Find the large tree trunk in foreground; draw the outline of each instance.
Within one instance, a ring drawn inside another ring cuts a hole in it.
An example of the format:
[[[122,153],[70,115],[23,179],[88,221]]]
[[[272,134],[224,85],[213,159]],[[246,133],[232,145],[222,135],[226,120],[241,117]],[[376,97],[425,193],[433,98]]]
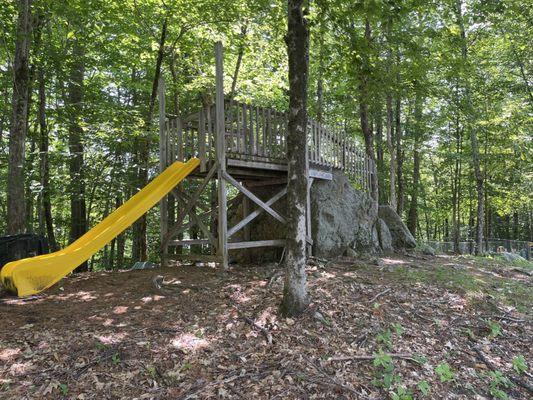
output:
[[[73,45],[71,65],[68,87],[68,96],[66,100],[68,125],[69,163],[70,185],[70,206],[71,210],[69,242],[73,242],[87,232],[87,222],[84,175],[84,148],[82,139],[83,131],[81,120],[83,115],[84,79],[84,50],[78,40],[76,39]],[[86,271],[88,267],[87,263],[84,263],[76,270],[81,271]]]
[[[475,124],[475,111],[472,102],[471,91],[471,87],[468,74],[464,75],[464,85],[467,108],[467,117],[472,155],[472,161],[477,194],[477,215],[476,234],[475,238],[476,242],[476,247],[475,252],[478,256],[482,251],[484,224],[484,182],[480,164],[480,155],[479,146]],[[455,11],[460,32],[461,38],[461,50],[463,65],[466,69],[468,65],[468,52],[466,34],[462,12],[462,0],[456,0]]]
[[[286,38],[289,62],[289,116],[287,141],[288,163],[288,217],[286,255],[286,269],[283,300],[281,306],[282,312],[286,315],[297,315],[304,311],[308,304],[306,276],[306,215],[307,181],[308,171],[306,145],[307,111],[307,94],[309,51],[309,32],[305,13],[303,9],[304,0],[288,0],[288,32]]]
[[[152,83],[152,89],[147,112],[144,123],[144,133],[138,140],[136,144],[137,156],[136,160],[137,170],[136,190],[140,190],[145,187],[148,182],[148,171],[150,144],[150,133],[152,126],[152,122],[161,70],[161,65],[163,60],[167,29],[167,19],[163,22],[154,76]],[[134,223],[133,230],[133,237],[132,256],[134,260],[143,261],[147,260],[147,220],[145,214]]]
[[[23,233],[26,228],[26,218],[24,184],[24,168],[25,142],[27,134],[27,114],[29,93],[28,89],[30,80],[29,61],[29,49],[31,38],[31,0],[19,0],[19,11],[13,71],[14,75],[12,103],[13,111],[11,123],[9,142],[9,157],[7,191],[7,234],[14,234]]]

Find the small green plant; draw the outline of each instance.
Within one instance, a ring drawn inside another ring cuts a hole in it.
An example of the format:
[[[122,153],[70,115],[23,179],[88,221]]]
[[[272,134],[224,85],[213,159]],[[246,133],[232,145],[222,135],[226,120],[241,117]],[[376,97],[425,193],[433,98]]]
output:
[[[119,353],[114,353],[112,357],[112,360],[113,364],[118,365],[121,361]]]
[[[513,368],[517,373],[521,374],[525,373],[528,369],[528,366],[523,355],[519,355],[519,356],[514,357],[512,361]]]
[[[507,400],[508,396],[506,392],[501,387],[508,388],[512,386],[512,385],[509,379],[503,375],[500,371],[490,371],[489,375],[491,379],[489,385],[489,393],[496,398],[502,400]]]
[[[387,348],[391,350],[392,348],[392,333],[390,329],[388,329],[383,331],[377,335],[377,342],[382,344]]]
[[[436,374],[438,375],[439,379],[442,383],[453,380],[454,378],[454,373],[451,368],[447,363],[440,363],[435,369]]]
[[[501,335],[501,326],[497,323],[489,320],[488,322],[487,320],[487,325],[490,331],[489,337],[492,338],[494,338],[500,335]]]
[[[60,383],[59,385],[59,389],[62,395],[65,396],[67,395],[68,391],[68,385],[66,384]]]
[[[417,387],[424,396],[428,395],[430,391],[430,387],[429,383],[425,380],[421,380],[417,385]]]
[[[153,366],[150,366],[146,367],[147,372],[148,372],[152,379],[155,379],[157,375],[157,372],[155,367]]]
[[[398,337],[401,337],[405,331],[401,324],[397,323],[393,323],[392,326],[395,332]]]
[[[380,368],[380,370],[378,373],[378,377],[382,380],[374,380],[374,384],[377,386],[382,386],[387,389],[391,387],[394,380],[394,366],[393,361],[391,356],[387,354],[380,350],[380,352],[374,354],[374,358],[373,363],[374,366]]]
[[[399,386],[395,392],[391,392],[391,399],[394,400],[412,400],[413,398],[412,394],[410,390],[402,386]]]
[[[413,357],[413,358],[417,364],[423,365],[427,363],[427,359],[424,355],[416,354]]]
[[[184,363],[180,370],[180,372],[184,372],[192,368],[192,364],[188,363]]]

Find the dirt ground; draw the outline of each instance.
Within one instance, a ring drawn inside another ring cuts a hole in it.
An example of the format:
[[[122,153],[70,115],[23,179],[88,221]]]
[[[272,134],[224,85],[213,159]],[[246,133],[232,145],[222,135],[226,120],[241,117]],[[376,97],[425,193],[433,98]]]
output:
[[[533,327],[532,323],[533,283],[529,271],[463,257],[407,255],[365,259],[310,260],[308,271],[311,306],[300,319],[283,318],[277,313],[283,285],[275,266],[233,266],[228,274],[220,274],[214,268],[193,266],[127,272],[89,273],[71,276],[43,295],[26,300],[9,297],[0,298],[0,399],[10,399],[328,399],[527,399],[532,397]],[[161,274],[163,281],[154,278]]]

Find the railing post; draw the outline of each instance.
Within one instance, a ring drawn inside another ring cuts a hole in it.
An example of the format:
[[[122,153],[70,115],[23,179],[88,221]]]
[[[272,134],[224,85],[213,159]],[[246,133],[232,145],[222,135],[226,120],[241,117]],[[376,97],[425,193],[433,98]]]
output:
[[[227,201],[226,182],[224,176],[226,168],[225,122],[224,117],[223,58],[223,51],[222,44],[219,40],[215,45],[216,73],[216,95],[215,99],[216,109],[216,151],[218,167],[217,169],[218,187],[218,254],[223,269],[228,269],[227,229]]]

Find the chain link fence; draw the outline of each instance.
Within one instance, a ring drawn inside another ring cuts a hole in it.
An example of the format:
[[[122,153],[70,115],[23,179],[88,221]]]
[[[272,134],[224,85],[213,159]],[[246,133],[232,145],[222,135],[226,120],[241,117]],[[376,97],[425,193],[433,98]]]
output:
[[[502,239],[487,239],[483,241],[482,252],[485,253],[498,253],[505,252],[518,254],[528,260],[531,260],[531,256],[533,252],[533,242]],[[445,242],[439,241],[427,241],[426,243],[440,253],[454,253],[454,243],[446,241]],[[468,240],[466,241],[460,241],[458,251],[459,254],[475,254],[475,240]]]

